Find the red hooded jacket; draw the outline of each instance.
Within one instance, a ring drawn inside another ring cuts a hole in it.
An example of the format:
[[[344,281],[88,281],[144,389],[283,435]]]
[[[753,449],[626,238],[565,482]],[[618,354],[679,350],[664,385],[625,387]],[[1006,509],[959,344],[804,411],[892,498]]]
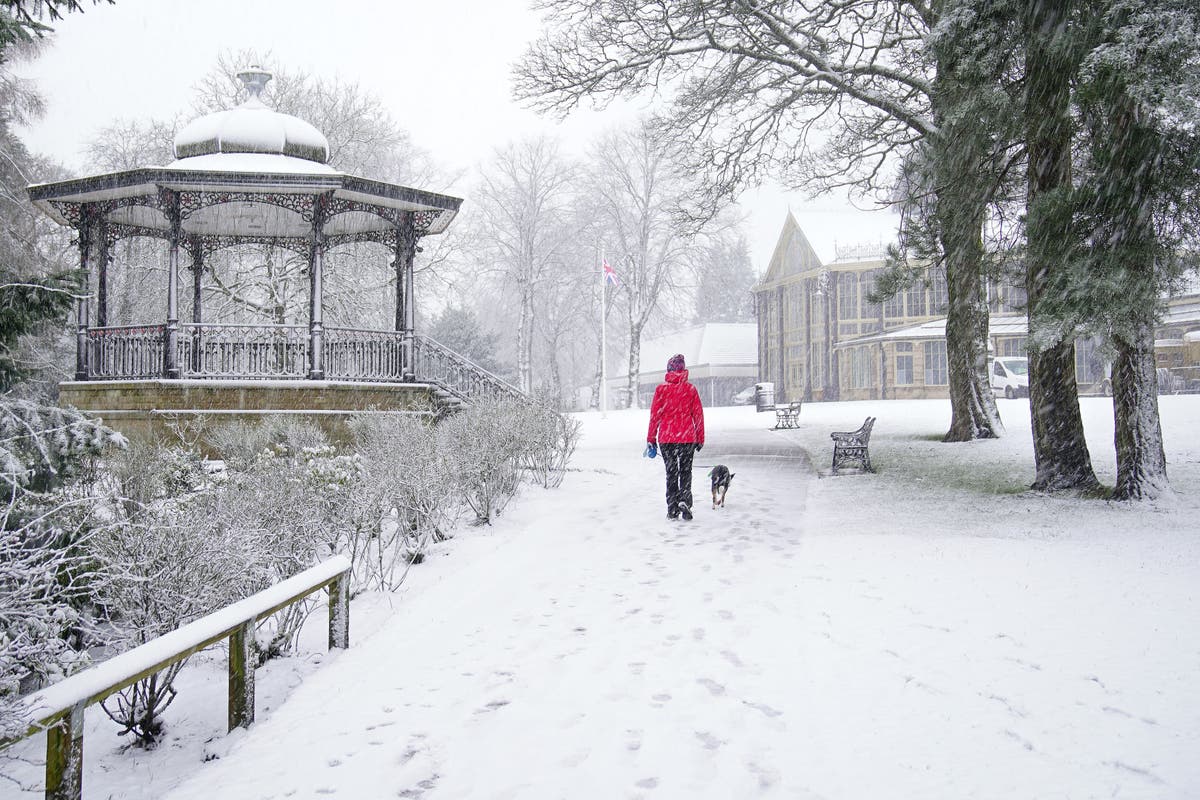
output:
[[[665,381],[656,388],[650,410],[650,416],[647,443],[678,443],[691,442],[703,445],[705,440],[703,410],[697,389],[688,382],[688,370],[666,372]]]

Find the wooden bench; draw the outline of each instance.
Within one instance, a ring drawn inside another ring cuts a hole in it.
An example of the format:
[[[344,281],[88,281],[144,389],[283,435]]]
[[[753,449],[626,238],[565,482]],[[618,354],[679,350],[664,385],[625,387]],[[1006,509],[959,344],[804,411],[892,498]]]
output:
[[[799,423],[799,416],[802,404],[802,401],[794,401],[785,406],[775,406],[774,409],[776,413],[776,423],[773,429],[798,427]]]
[[[874,472],[870,461],[868,449],[869,441],[875,419],[874,417],[867,417],[862,425],[858,430],[850,432],[834,432],[830,434],[834,444],[832,467],[832,473],[836,474],[839,468],[852,464],[857,463],[867,472]]]

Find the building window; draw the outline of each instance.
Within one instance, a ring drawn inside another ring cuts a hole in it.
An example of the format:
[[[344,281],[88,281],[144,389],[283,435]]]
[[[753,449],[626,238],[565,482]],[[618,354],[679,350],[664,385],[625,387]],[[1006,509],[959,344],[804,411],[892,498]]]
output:
[[[850,351],[851,381],[852,388],[859,389],[871,388],[873,384],[873,362],[869,348],[859,348]]]
[[[895,347],[895,385],[913,385],[913,346],[911,342],[896,342]]]
[[[926,295],[926,287],[923,281],[918,280],[906,290],[907,311],[907,315],[911,317],[922,316],[927,316]]]
[[[860,316],[858,308],[858,276],[852,272],[845,272],[838,275],[838,307],[840,319],[856,319]]]
[[[1097,346],[1099,341],[1094,338],[1080,338],[1075,343],[1076,379],[1079,384],[1092,384],[1100,382],[1104,376],[1104,361],[1102,353]]]
[[[935,269],[930,273],[930,291],[932,307],[929,311],[933,314],[945,314],[948,306],[948,290],[944,274]]]
[[[886,300],[884,307],[885,317],[889,319],[898,319],[904,317],[904,302],[905,292],[898,292]]]
[[[880,305],[877,303],[871,303],[868,298],[869,294],[874,291],[879,270],[871,270],[860,273],[859,277],[860,293],[862,300],[862,317],[867,318],[878,319],[880,312]]]
[[[1011,337],[1000,340],[1001,357],[1022,357],[1027,355],[1026,341],[1026,337]]]
[[[924,351],[925,385],[948,385],[946,340],[924,342]]]

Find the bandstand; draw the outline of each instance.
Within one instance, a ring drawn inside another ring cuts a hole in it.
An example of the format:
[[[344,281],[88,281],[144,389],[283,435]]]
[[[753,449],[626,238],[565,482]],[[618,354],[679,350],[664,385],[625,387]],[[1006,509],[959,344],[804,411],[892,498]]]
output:
[[[248,96],[240,106],[196,119],[177,133],[173,164],[29,186],[31,200],[54,220],[77,231],[81,266],[89,287],[78,302],[75,380],[60,384],[60,401],[100,415],[114,427],[136,435],[183,415],[259,416],[282,413],[341,417],[369,409],[402,410],[443,408],[483,395],[519,395],[520,391],[415,331],[413,265],[420,238],[443,233],[456,215],[462,199],[340,173],[328,164],[329,146],[324,135],[306,121],[270,109],[261,98],[271,74],[255,68],[239,74]],[[307,259],[308,324],[235,324],[205,321],[206,259],[220,249],[247,244],[272,245]],[[387,249],[396,286],[393,330],[324,325],[324,257],[331,248],[365,241]],[[153,237],[166,242],[167,277],[162,318],[112,325],[108,312],[114,243],[127,237]],[[191,320],[179,319],[181,256],[185,256],[191,294]]]

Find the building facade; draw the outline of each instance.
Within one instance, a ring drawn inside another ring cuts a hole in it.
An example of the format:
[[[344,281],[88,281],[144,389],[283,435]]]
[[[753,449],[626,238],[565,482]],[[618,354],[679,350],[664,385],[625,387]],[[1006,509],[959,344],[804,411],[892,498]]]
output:
[[[790,401],[947,398],[949,394],[945,325],[947,289],[942,272],[930,268],[922,280],[883,303],[871,303],[869,296],[884,267],[884,253],[845,253],[833,262],[823,265],[793,216],[789,212],[765,276],[755,288],[760,378],[775,385],[776,402]],[[989,288],[989,350],[996,356],[1025,356],[1028,326],[1022,309],[1026,298],[1022,288],[994,283]],[[1102,347],[1093,339],[1079,339],[1076,344],[1076,371],[1081,393],[1102,393],[1108,389],[1108,370]],[[1200,330],[1200,313],[1196,313],[1193,329],[1181,321],[1170,329],[1183,353],[1188,353],[1184,340],[1188,330]]]

